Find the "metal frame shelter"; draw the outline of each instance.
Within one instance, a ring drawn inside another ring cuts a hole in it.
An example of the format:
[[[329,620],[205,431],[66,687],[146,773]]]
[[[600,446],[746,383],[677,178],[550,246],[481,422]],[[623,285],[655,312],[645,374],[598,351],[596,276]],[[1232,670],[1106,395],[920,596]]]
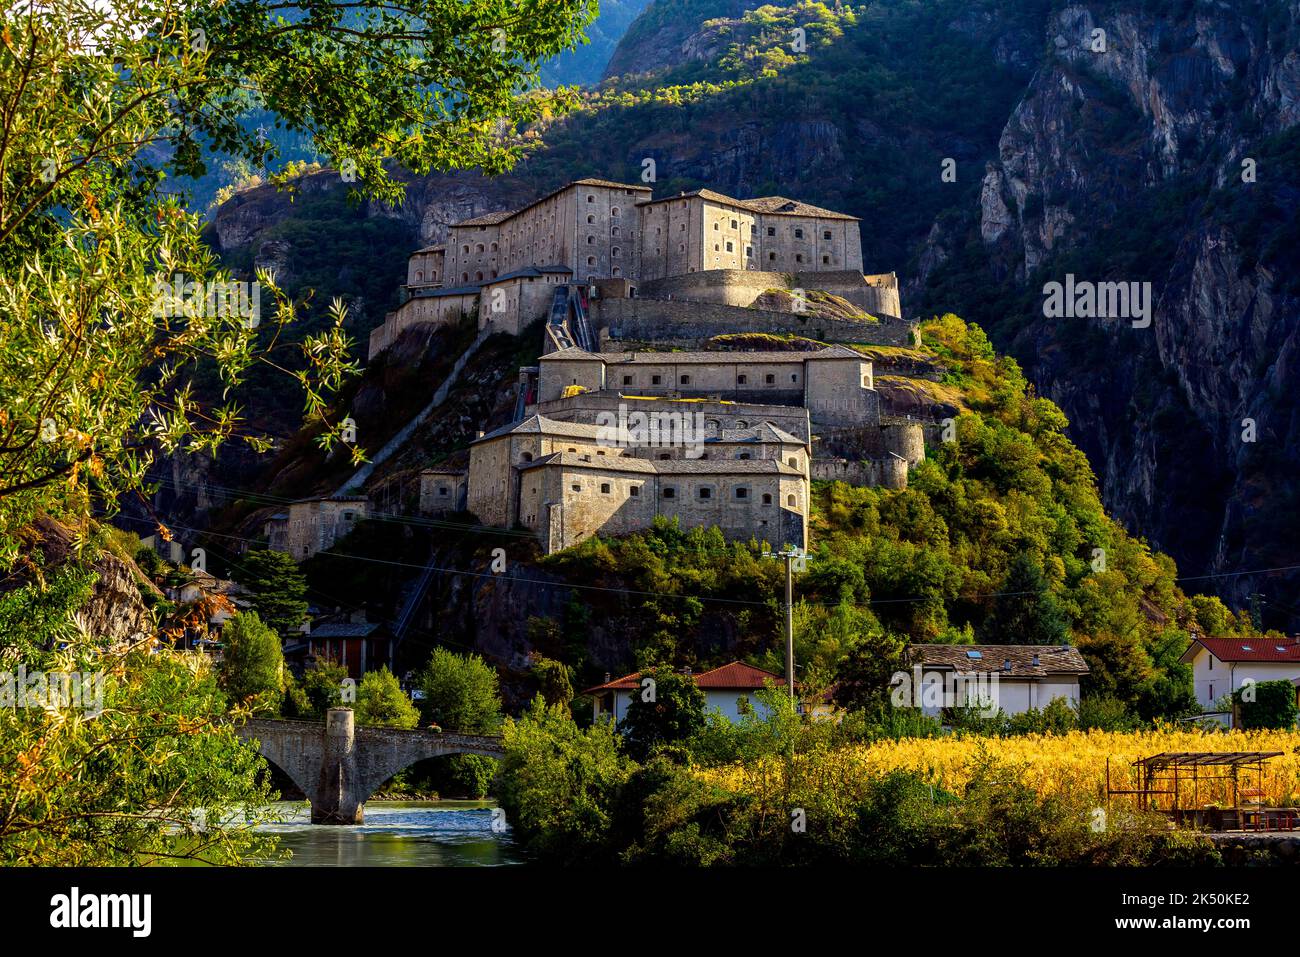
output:
[[[1202,813],[1200,806],[1200,789],[1202,784],[1217,781],[1230,781],[1234,817],[1243,823],[1241,779],[1243,772],[1254,772],[1257,782],[1261,783],[1265,762],[1284,753],[1280,751],[1250,751],[1246,752],[1164,752],[1134,761],[1131,766],[1139,769],[1140,783],[1137,789],[1112,788],[1109,757],[1106,772],[1107,800],[1113,795],[1135,795],[1139,809],[1167,813],[1180,820],[1189,812],[1191,817],[1199,818]],[[1191,807],[1183,807],[1181,800],[1183,789],[1189,782],[1193,791]],[[1264,810],[1260,804],[1252,802],[1255,806],[1245,811],[1248,818]],[[1202,773],[1206,769],[1227,769],[1222,773]],[[1169,807],[1160,806],[1167,795]],[[1262,793],[1257,785],[1255,794]]]

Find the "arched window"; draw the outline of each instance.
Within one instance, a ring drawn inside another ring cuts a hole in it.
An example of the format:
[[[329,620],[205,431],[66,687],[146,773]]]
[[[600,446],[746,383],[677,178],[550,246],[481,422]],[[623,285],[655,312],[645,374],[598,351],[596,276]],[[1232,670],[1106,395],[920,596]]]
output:
[[[620,212],[619,208],[615,206],[616,207],[611,207],[610,214],[612,218],[617,218],[620,216]]]
[[[423,281],[423,270],[417,270],[416,274],[416,278],[417,282]]]
[[[589,203],[593,203],[595,198],[594,195],[588,195],[586,201]]]
[[[587,238],[587,243],[590,244],[594,244],[595,241],[594,236],[590,235]]]
[[[476,273],[476,281],[482,281],[484,277],[483,278],[483,273],[480,271]]]
[[[597,263],[595,257],[587,257],[587,263],[589,266],[593,266]]]
[[[620,267],[612,267],[612,276],[617,277],[621,276],[621,271]]]
[[[497,252],[499,248],[498,242],[492,242],[490,245],[490,251]]]
[[[618,238],[620,235],[620,228],[617,226],[613,226],[611,229],[611,236],[614,238]]]
[[[482,254],[485,250],[485,245],[479,242],[476,246],[476,252]]]
[[[620,253],[620,247],[614,246],[611,250],[611,257],[615,258],[619,257]]]
[[[762,505],[772,505],[772,495],[766,493],[762,495]]]
[[[787,496],[787,505],[790,507],[797,507],[796,502],[796,496],[792,494]]]
[[[529,452],[523,452],[521,459],[524,462],[529,462],[533,461],[533,454]]]
[[[587,215],[587,224],[595,224],[595,215]]]

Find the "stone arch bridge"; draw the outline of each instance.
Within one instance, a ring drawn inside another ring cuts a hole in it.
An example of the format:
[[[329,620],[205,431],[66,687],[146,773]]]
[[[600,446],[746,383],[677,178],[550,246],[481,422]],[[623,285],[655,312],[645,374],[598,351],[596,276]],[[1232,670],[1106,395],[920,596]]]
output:
[[[504,750],[497,736],[366,726],[357,727],[351,708],[332,708],[324,723],[286,720],[250,720],[239,729],[240,738],[257,741],[260,754],[281,769],[309,797],[312,823],[349,825],[363,823],[365,802],[380,785],[405,768],[427,758],[464,753],[500,758]]]

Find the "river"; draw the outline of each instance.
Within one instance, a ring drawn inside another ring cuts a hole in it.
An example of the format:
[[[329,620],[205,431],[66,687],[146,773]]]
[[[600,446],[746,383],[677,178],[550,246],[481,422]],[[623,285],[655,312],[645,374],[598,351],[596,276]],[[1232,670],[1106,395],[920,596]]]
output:
[[[306,803],[282,802],[273,806],[283,812],[283,821],[260,829],[279,836],[281,847],[293,853],[284,866],[491,866],[520,863],[520,859],[511,842],[508,828],[500,833],[492,831],[493,802],[441,800],[437,801],[367,802],[364,811],[365,823],[357,826],[311,825]]]

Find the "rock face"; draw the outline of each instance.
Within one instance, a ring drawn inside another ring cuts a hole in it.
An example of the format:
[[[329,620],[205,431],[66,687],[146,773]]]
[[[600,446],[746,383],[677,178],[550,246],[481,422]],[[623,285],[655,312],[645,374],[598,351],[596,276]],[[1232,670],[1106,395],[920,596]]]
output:
[[[145,579],[138,568],[107,551],[100,551],[91,567],[96,576],[89,598],[73,615],[87,634],[111,647],[142,641],[155,633],[154,622],[140,590]],[[71,560],[74,535],[69,528],[49,518],[40,518],[22,536],[30,542],[30,553],[39,560],[44,575],[48,576],[61,565]],[[0,585],[0,591],[7,591],[29,583],[34,577],[20,569]]]
[[[1259,153],[1261,141],[1296,126],[1299,86],[1294,42],[1300,5],[1288,3],[1189,5],[1186,13],[1152,16],[1138,3],[1066,5],[1047,21],[1047,56],[1002,132],[996,161],[988,165],[980,196],[977,228],[995,280],[1025,284],[1029,312],[998,344],[1015,352],[1041,390],[1065,409],[1073,433],[1099,473],[1108,509],[1176,557],[1186,575],[1203,575],[1288,564],[1297,443],[1294,364],[1300,310],[1292,282],[1279,282],[1278,257],[1260,249],[1259,220],[1241,221],[1244,208],[1295,210],[1297,195],[1283,171]],[[1073,263],[1090,271],[1083,279],[1152,282],[1156,300],[1153,322],[1144,330],[1125,322],[1037,317],[1034,296],[1041,282],[1062,279]],[[1167,244],[1172,254],[1158,263],[1125,245],[1144,230],[1143,216],[1156,219],[1151,240]],[[1239,601],[1262,586],[1260,577],[1249,575],[1200,583]],[[932,269],[945,259],[954,237],[932,233],[920,265]],[[1217,191],[1231,205],[1248,189],[1251,206],[1200,206]],[[1084,354],[1066,347],[1084,336],[1091,344]]]

